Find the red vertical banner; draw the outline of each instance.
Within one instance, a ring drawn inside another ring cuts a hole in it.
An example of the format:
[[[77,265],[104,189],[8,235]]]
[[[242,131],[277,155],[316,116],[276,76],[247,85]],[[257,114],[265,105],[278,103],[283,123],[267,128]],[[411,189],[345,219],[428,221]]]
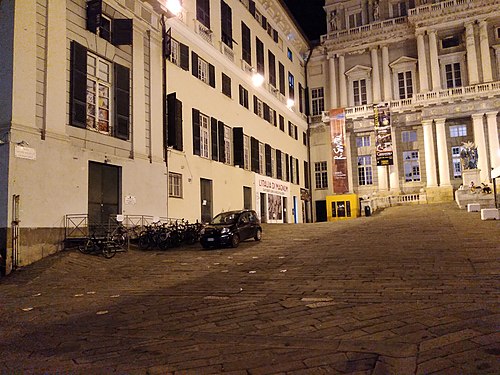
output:
[[[348,184],[348,171],[345,138],[345,113],[344,108],[339,108],[337,109],[331,109],[329,113],[330,118],[331,136],[332,162],[333,190],[334,194],[342,194],[349,191]]]

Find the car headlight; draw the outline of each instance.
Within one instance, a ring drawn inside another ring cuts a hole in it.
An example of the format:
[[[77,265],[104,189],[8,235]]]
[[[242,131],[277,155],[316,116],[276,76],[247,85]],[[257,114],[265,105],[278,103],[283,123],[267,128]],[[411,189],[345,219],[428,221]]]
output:
[[[229,228],[226,227],[222,228],[221,233],[221,234],[225,234],[230,232]]]
[[[200,231],[200,235],[206,234],[205,233],[205,228],[202,228]]]

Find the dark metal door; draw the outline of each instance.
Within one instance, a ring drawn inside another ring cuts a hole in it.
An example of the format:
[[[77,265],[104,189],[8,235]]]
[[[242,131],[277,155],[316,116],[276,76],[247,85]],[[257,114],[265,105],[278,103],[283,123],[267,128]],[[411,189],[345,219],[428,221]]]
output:
[[[323,222],[327,221],[326,201],[327,200],[317,200],[319,201],[315,201],[316,221],[317,222]]]
[[[243,188],[244,202],[244,209],[252,209],[252,189],[249,187],[244,186]]]
[[[120,193],[121,167],[105,164],[93,162],[89,162],[88,209],[88,219],[90,225],[108,224],[109,215],[121,213],[120,200]]]
[[[266,223],[267,221],[267,197],[265,193],[260,193],[260,211],[261,221],[262,223]]]
[[[213,216],[212,205],[213,197],[212,184],[212,180],[205,179],[201,178],[200,181],[200,186],[201,208],[201,221],[205,223],[211,221]]]

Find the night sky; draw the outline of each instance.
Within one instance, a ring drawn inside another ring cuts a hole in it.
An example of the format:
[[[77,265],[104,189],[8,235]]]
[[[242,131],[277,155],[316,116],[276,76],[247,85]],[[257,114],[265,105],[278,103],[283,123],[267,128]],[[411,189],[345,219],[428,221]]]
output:
[[[309,39],[311,41],[319,40],[320,35],[326,34],[326,17],[323,8],[325,0],[284,0],[284,1],[294,16]]]

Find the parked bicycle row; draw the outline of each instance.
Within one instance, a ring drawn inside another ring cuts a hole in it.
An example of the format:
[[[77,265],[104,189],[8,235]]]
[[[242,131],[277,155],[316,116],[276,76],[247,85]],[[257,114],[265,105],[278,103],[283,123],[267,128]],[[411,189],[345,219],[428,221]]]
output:
[[[111,225],[102,226],[94,225],[88,225],[88,236],[84,237],[79,249],[82,253],[102,255],[107,258],[111,258],[119,251],[127,251],[131,245],[143,250],[166,250],[184,245],[191,245],[199,242],[203,248],[208,248],[229,246],[234,248],[239,246],[240,242],[248,239],[261,240],[262,227],[255,211],[243,210],[223,212],[215,216],[210,223],[205,225],[198,222],[190,223],[182,219],[174,219],[162,220],[156,218],[147,224],[125,226],[120,217]]]

